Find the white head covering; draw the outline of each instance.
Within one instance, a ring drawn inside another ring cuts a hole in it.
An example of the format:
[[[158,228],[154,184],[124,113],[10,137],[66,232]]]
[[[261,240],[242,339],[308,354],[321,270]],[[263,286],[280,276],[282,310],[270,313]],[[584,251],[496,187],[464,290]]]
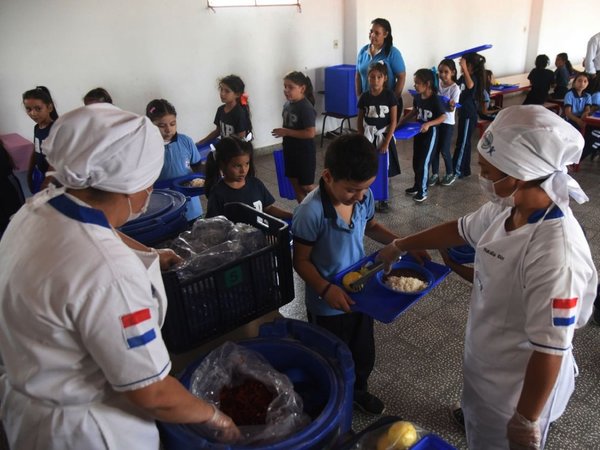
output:
[[[561,210],[566,211],[571,195],[579,204],[589,200],[579,185],[567,172],[567,165],[578,163],[584,146],[584,140],[579,131],[559,116],[540,105],[509,106],[502,110],[488,128],[479,142],[477,147],[480,154],[490,163],[503,172],[517,179],[526,181],[547,178],[540,186]]]
[[[110,104],[100,103],[79,108],[61,116],[54,124],[48,137],[43,143],[43,149],[54,172],[48,172],[67,188],[80,189],[91,187],[104,191],[129,194],[138,192],[152,185],[158,177],[163,166],[164,154],[163,140],[157,127],[152,124],[148,118],[124,111]]]

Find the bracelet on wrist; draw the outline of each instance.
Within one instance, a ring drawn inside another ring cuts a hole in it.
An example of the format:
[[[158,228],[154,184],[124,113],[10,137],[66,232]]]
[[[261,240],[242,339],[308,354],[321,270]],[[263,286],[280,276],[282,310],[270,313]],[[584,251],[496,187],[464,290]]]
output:
[[[325,296],[328,291],[332,285],[332,284],[330,281],[322,291],[320,295],[321,298],[325,298]]]

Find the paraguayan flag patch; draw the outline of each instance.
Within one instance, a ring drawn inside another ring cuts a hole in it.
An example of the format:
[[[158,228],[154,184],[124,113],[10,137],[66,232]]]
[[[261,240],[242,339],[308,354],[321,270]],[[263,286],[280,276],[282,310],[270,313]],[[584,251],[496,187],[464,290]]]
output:
[[[552,299],[552,312],[553,326],[557,327],[560,326],[569,326],[575,323],[576,317],[576,309],[578,298],[576,297],[574,298],[562,299],[556,298]]]
[[[149,308],[145,308],[122,316],[120,318],[123,330],[123,335],[128,348],[130,349],[145,345],[156,338],[156,332],[151,321],[151,313]]]

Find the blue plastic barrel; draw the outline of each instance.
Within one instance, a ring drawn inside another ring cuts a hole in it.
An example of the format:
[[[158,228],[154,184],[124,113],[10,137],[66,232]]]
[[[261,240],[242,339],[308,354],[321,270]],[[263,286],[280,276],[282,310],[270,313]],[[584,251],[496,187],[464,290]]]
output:
[[[178,192],[166,189],[155,189],[152,192],[150,201],[147,212],[138,218],[123,225],[119,230],[129,236],[146,245],[154,245],[178,234],[186,229],[188,221],[185,216],[187,197]]]
[[[194,434],[184,425],[159,423],[161,439],[166,450],[210,449],[215,450],[305,450],[326,447],[351,429],[354,379],[354,367],[350,351],[344,343],[327,331],[307,323],[290,319],[280,319],[261,326],[258,338],[241,341],[236,343],[263,355],[275,369],[287,375],[293,383],[296,391],[303,399],[304,410],[313,420],[309,426],[279,442],[260,446],[243,447],[210,442],[199,436]],[[202,361],[200,359],[187,368],[179,380],[189,389],[192,374]]]

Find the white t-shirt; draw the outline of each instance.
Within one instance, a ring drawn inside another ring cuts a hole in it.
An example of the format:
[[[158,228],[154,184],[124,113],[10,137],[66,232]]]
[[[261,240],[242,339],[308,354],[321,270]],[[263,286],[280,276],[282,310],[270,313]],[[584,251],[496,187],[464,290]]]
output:
[[[439,89],[439,94],[448,98],[453,101],[458,104],[460,95],[460,87],[456,83],[452,83],[450,86],[444,87],[440,82]],[[455,123],[455,117],[456,107],[453,111],[447,110],[446,113],[447,117],[443,123],[445,124],[454,125]]]

